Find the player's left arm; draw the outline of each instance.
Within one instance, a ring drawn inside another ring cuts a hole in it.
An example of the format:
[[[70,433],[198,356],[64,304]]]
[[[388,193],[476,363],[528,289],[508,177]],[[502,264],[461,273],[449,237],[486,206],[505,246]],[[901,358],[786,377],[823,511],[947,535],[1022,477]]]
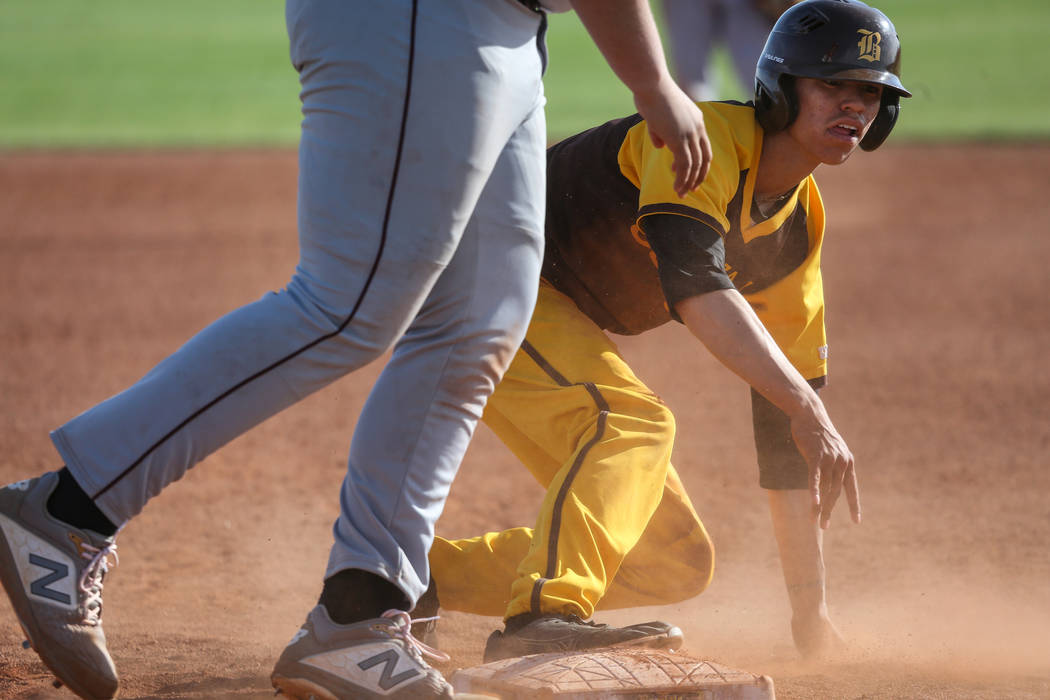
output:
[[[677,303],[675,309],[687,327],[719,361],[747,382],[790,418],[792,436],[808,466],[811,512],[819,516],[820,525],[826,528],[838,498],[844,493],[854,522],[859,523],[861,518],[859,494],[852,452],[832,422],[821,399],[782,352],[742,295],[734,289],[725,289],[687,298]]]
[[[792,631],[797,648],[806,657],[829,652],[842,644],[842,638],[828,616],[822,530],[835,499],[822,498],[820,518],[814,517],[814,500],[826,493],[831,479],[841,479],[855,522],[860,520],[859,496],[850,452],[831,424],[814,388],[820,381],[806,382],[782,352],[725,273],[725,251],[719,233],[712,227],[684,216],[656,215],[643,218],[640,224],[659,263],[661,284],[678,317],[711,352],[755,388],[754,402],[756,439],[763,487],[767,488],[771,517],[792,612]],[[843,471],[814,468],[812,454],[807,455],[793,431],[799,428],[786,409],[800,399],[791,397],[810,397],[802,402],[821,417],[822,442],[837,455]],[[796,453],[792,440],[800,449]]]
[[[859,523],[861,518],[859,494],[852,453],[832,422],[821,399],[781,350],[749,304],[728,279],[720,264],[725,257],[719,234],[705,224],[688,218],[671,215],[654,215],[641,218],[640,226],[658,261],[658,270],[665,295],[675,314],[718,360],[789,417],[792,438],[808,466],[811,506],[822,527],[827,527],[834,507],[840,495],[845,494],[853,520]],[[683,237],[675,233],[689,230],[691,240],[689,254],[680,254]]]
[[[816,656],[833,650],[843,641],[828,616],[825,595],[826,591],[822,531],[826,527],[839,493],[844,492],[854,521],[859,523],[861,515],[858,489],[852,454],[832,423],[817,393],[787,360],[739,292],[726,289],[688,298],[678,303],[675,308],[685,324],[720,361],[747,381],[783,412],[790,421],[783,433],[790,432],[808,466],[809,489],[769,490],[769,502],[785,581],[792,609],[792,632],[797,647],[804,656]]]

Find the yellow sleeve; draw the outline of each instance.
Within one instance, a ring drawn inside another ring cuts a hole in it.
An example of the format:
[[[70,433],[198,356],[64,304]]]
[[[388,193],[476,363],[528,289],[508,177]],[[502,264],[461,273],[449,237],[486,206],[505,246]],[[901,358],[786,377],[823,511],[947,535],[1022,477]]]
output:
[[[699,187],[680,199],[674,189],[673,156],[668,148],[656,148],[652,143],[646,122],[642,121],[629,131],[619,154],[620,171],[639,189],[639,217],[654,213],[672,213],[698,218],[710,224],[714,221],[721,235],[727,232],[730,225],[725,213],[739,186],[741,167],[740,150],[737,146],[738,135],[734,134],[731,123],[719,113],[705,108],[706,104],[701,104],[712,149],[713,158],[708,175]],[[691,212],[697,212],[702,216],[696,216]]]

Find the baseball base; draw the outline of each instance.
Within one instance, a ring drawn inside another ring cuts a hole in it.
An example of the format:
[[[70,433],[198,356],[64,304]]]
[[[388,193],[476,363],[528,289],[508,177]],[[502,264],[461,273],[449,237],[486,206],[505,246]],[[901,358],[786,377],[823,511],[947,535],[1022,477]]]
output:
[[[456,671],[450,679],[456,693],[467,693],[505,700],[537,700],[543,698],[558,698],[564,700],[775,700],[773,682],[769,677],[732,669],[682,653],[661,650],[606,649],[587,652],[561,652],[540,654],[503,660]]]

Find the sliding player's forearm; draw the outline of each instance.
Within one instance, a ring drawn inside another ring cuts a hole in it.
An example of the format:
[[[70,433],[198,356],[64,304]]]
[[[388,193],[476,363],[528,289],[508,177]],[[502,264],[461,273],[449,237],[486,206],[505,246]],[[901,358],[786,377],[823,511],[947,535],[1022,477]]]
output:
[[[702,342],[715,357],[790,417],[805,417],[822,422],[828,420],[822,403],[815,392],[782,352],[741,294],[733,289],[715,291],[683,300],[676,305],[676,310],[689,330]]]

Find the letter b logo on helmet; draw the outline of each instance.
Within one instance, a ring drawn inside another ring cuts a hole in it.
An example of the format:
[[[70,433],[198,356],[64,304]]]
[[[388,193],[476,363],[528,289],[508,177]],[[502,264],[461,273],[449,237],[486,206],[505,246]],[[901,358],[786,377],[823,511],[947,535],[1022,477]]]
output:
[[[862,35],[858,43],[860,50],[859,59],[872,62],[878,62],[881,55],[881,34],[863,29],[857,29],[858,33]]]
[[[756,67],[755,86],[756,115],[761,126],[770,134],[788,127],[797,116],[798,108],[793,81],[795,77],[861,81],[880,85],[884,88],[880,110],[860,145],[864,150],[872,151],[884,142],[898,118],[900,97],[911,97],[900,81],[900,42],[893,24],[882,12],[858,0],[804,0],[783,13],[771,31]]]

